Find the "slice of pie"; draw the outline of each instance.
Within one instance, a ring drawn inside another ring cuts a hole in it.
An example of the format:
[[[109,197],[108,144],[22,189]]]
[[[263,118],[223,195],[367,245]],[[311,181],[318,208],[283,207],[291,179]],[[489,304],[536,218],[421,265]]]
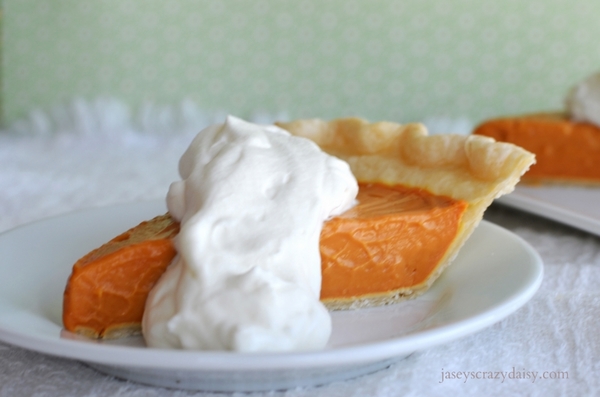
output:
[[[321,233],[322,282],[321,299],[331,309],[345,309],[387,304],[418,295],[426,290],[457,255],[458,251],[482,218],[484,211],[496,197],[511,191],[521,176],[535,160],[532,154],[512,144],[499,143],[487,137],[450,135],[427,136],[425,128],[419,124],[402,125],[385,122],[370,124],[363,120],[351,118],[327,122],[320,120],[303,120],[277,124],[295,135],[311,139],[327,152],[347,161],[359,182],[358,204],[347,212],[326,222]],[[77,262],[65,290],[63,320],[66,329],[92,337],[117,337],[139,332],[145,297],[176,254],[170,240],[177,232],[178,226],[167,214],[141,224],[92,252]],[[157,270],[144,272],[146,266]]]
[[[311,139],[325,151],[348,162],[356,178],[361,182],[373,182],[410,189],[416,189],[433,197],[447,198],[455,202],[465,202],[465,207],[450,241],[439,258],[432,264],[420,259],[422,255],[415,255],[409,264],[402,259],[381,268],[375,266],[373,271],[381,273],[377,277],[381,280],[397,274],[403,267],[408,266],[404,271],[408,275],[414,269],[414,278],[404,277],[395,285],[374,283],[371,291],[359,290],[353,293],[354,283],[350,283],[349,291],[323,296],[328,307],[339,309],[392,303],[425,292],[456,256],[460,248],[471,234],[482,218],[485,210],[495,198],[512,191],[521,177],[535,161],[535,155],[513,144],[500,143],[490,138],[481,136],[441,135],[428,136],[425,127],[420,124],[400,125],[388,122],[369,123],[359,118],[347,118],[328,122],[316,119],[277,124],[295,135]],[[432,227],[427,217],[418,221],[419,226],[396,230],[403,242],[396,242],[392,247],[407,246],[414,247],[436,245],[435,236],[420,234],[430,227],[442,233],[445,228],[452,230],[452,226]],[[341,262],[333,273],[343,273]],[[328,285],[324,272],[323,289]],[[428,217],[433,218],[433,212],[429,211]]]
[[[523,181],[532,184],[548,183],[591,184],[596,185],[600,183],[600,127],[591,123],[574,121],[565,113],[543,113],[537,114],[500,118],[484,122],[474,130],[474,134],[491,137],[502,142],[509,142],[522,147],[536,155],[537,162],[523,177]]]

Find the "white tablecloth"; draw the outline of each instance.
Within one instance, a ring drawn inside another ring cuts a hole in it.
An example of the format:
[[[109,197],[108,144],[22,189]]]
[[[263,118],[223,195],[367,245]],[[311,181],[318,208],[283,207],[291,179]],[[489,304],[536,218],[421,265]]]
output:
[[[600,238],[547,220],[494,205],[486,214],[486,218],[518,234],[538,250],[545,264],[545,278],[539,291],[529,303],[505,320],[471,336],[416,353],[385,370],[355,379],[314,388],[251,394],[255,396],[456,396],[464,395],[481,396],[600,396],[600,249]],[[163,198],[170,183],[178,178],[176,170],[177,160],[191,139],[190,134],[176,134],[169,137],[128,132],[118,136],[83,136],[72,134],[41,136],[0,136],[0,232],[42,218],[84,208],[131,201]],[[156,388],[117,379],[101,374],[79,362],[48,356],[0,343],[0,396],[191,396],[224,395]],[[498,371],[511,372],[536,371],[539,375],[535,381],[519,379],[442,380],[442,371]],[[539,379],[545,371],[558,379]]]

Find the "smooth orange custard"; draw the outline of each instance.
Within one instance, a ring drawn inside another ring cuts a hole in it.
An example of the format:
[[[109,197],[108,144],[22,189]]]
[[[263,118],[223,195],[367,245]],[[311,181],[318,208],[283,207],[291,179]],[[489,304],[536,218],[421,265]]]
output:
[[[142,223],[87,254],[75,263],[63,299],[63,324],[67,330],[92,337],[119,337],[122,333],[128,334],[131,327],[138,328],[142,318],[146,299],[150,291],[176,254],[172,239],[179,232],[179,225],[167,214]]]
[[[360,183],[359,187],[358,204],[340,216],[325,222],[321,235],[322,279],[321,299],[325,302],[372,296],[423,284],[445,258],[446,253],[459,231],[461,217],[467,206],[466,202],[430,194],[424,190],[376,183]],[[110,241],[77,261],[64,293],[63,322],[67,330],[93,337],[115,338],[139,331],[147,295],[176,254],[172,239],[178,232],[180,226],[167,214],[142,223]]]
[[[521,179],[532,183],[550,180],[569,182],[594,183],[600,183],[600,127],[589,123],[571,121],[565,114],[539,114],[511,118],[501,118],[484,122],[474,130],[474,134],[488,136],[498,141],[513,143],[535,154],[537,161]]]
[[[467,206],[465,202],[430,194],[425,190],[371,183],[359,184],[358,205],[340,216],[326,222],[321,234],[322,281],[321,300],[326,301],[332,299],[341,299],[387,292],[422,284],[441,262],[457,234],[461,217]]]

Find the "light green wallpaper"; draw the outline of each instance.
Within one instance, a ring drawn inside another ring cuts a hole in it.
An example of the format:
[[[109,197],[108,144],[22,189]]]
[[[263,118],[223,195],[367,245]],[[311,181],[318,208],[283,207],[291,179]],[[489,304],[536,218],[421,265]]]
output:
[[[69,0],[3,0],[2,102],[5,122],[16,120],[35,107],[44,108],[79,97],[92,99],[102,95],[120,98],[135,107],[147,102],[162,104],[177,103],[186,98],[194,100],[201,108],[244,116],[255,111],[286,112],[291,117],[334,117],[351,115],[407,122],[433,116],[467,117],[475,121],[495,115],[561,108],[564,94],[571,84],[600,68],[600,0],[440,0],[428,1],[406,0],[231,0],[227,1],[153,0],[113,0],[91,1]]]

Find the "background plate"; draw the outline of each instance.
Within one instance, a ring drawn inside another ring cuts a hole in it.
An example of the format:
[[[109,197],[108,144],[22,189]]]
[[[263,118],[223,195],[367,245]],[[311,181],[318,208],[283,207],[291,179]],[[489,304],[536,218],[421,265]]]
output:
[[[110,342],[92,341],[64,331],[61,324],[62,294],[73,263],[87,252],[141,221],[165,212],[163,202],[145,202],[86,210],[44,220],[17,228],[0,236],[0,340],[35,351],[82,361],[104,372],[127,379],[160,386],[221,391],[254,391],[316,385],[357,376],[378,370],[415,351],[450,341],[475,332],[500,320],[516,310],[532,297],[542,281],[542,262],[537,253],[519,237],[497,226],[483,221],[463,248],[452,266],[448,268],[428,292],[417,299],[390,306],[333,313],[333,334],[327,347],[321,351],[298,353],[240,354],[229,352],[202,352],[152,349],[144,347],[143,338],[128,338]]]
[[[600,236],[600,188],[575,186],[545,186],[541,187],[517,186],[513,193],[500,197],[496,202],[562,223]]]

